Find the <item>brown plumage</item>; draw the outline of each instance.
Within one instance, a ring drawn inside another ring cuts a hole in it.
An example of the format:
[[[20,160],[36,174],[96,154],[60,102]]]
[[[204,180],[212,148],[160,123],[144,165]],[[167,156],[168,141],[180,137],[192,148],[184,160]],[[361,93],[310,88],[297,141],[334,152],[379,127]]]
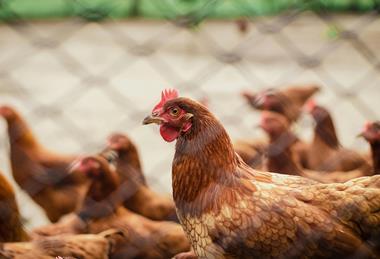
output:
[[[365,176],[361,170],[342,171],[326,172],[321,172],[302,168],[302,176],[323,183],[344,183],[353,179],[354,179]]]
[[[292,122],[296,121],[301,113],[303,106],[308,99],[313,95],[320,90],[320,86],[310,85],[304,86],[292,86],[282,89],[267,89],[263,91],[256,93],[245,92],[242,94],[253,108],[261,110],[268,110],[280,113],[286,116],[288,120]]]
[[[0,171],[0,242],[16,242],[27,241],[30,239],[23,226],[17,203],[13,189],[11,185]]]
[[[125,134],[116,133],[109,137],[107,147],[103,153],[107,156],[107,152],[112,151],[116,152],[118,156],[111,158],[114,164],[124,187],[121,194],[123,196],[124,206],[130,210],[153,220],[170,220],[178,222],[173,201],[170,197],[159,194],[150,189],[146,182],[142,169],[137,149],[135,145]]]
[[[180,252],[189,251],[190,245],[181,226],[173,222],[165,221],[154,221],[130,211],[122,206],[122,201],[119,190],[127,187],[120,183],[119,177],[116,171],[103,156],[98,155],[83,158],[79,164],[73,169],[86,175],[90,178],[92,182],[81,209],[77,212],[77,216],[72,216],[66,221],[57,223],[46,228],[41,228],[35,233],[41,236],[53,234],[77,233],[81,231],[85,231],[89,233],[98,233],[110,228],[116,228],[121,230],[126,233],[125,237],[118,240],[114,247],[114,251],[110,257],[111,258],[169,258]]]
[[[151,115],[144,119],[144,124],[153,123],[160,123],[160,133],[167,142],[177,140],[175,154],[172,167],[173,193],[179,218],[192,244],[193,249],[199,258],[333,258],[355,256],[355,258],[376,258],[371,249],[378,245],[380,230],[380,176],[364,177],[342,184],[320,184],[302,177],[255,171],[247,166],[234,151],[229,136],[221,124],[206,108],[187,98],[179,98],[175,91],[165,91],[162,96],[162,101],[154,109]]]
[[[268,134],[268,140],[243,140],[237,141],[233,144],[235,152],[242,158],[244,162],[254,169],[271,171],[274,172],[299,175],[296,171],[300,171],[300,167],[304,167],[307,161],[308,144],[302,141],[290,131],[291,123],[284,115],[276,112],[266,111],[261,112],[267,115],[269,125],[264,129]],[[291,157],[293,158],[290,160],[286,160]],[[293,164],[295,163],[299,164],[296,166]],[[264,128],[262,124],[260,128]],[[290,161],[285,163],[284,161]]]
[[[108,230],[96,235],[92,234],[82,235],[69,235],[37,239],[30,242],[6,243],[0,244],[0,258],[5,259],[38,259],[67,258],[105,259],[109,258],[109,255],[112,251],[114,244],[123,234],[117,230]]]
[[[68,174],[70,166],[77,157],[58,154],[48,150],[39,143],[24,119],[13,108],[3,105],[0,109],[0,115],[7,121],[10,146],[10,159],[13,177],[19,186],[32,197],[32,199],[44,209],[49,219],[53,222],[57,221],[60,217],[75,210],[78,203],[84,194],[86,184],[84,179],[81,175],[73,174]]]
[[[370,145],[371,149],[371,154],[373,169],[374,173],[379,174],[380,174],[380,121],[376,121],[374,122],[370,122],[366,123],[366,124],[363,131],[360,135],[365,138]]]
[[[266,159],[263,170],[266,171],[287,174],[298,175],[302,176],[302,170],[300,166],[300,157],[296,155],[300,152],[295,152],[307,145],[300,140],[290,131],[290,123],[285,116],[275,112],[263,111],[262,114],[260,126],[269,136],[270,142],[266,149]]]
[[[33,240],[25,230],[21,222],[21,218],[12,187],[4,177],[0,173],[0,258],[9,259],[21,259],[52,258],[59,256],[66,257],[96,259],[103,259],[107,258],[115,242],[115,237],[123,234],[117,230],[108,230],[98,235],[68,235],[56,237],[44,237],[40,235],[33,235]]]
[[[338,171],[348,171],[357,170],[361,171],[366,175],[372,174],[371,166],[368,163],[363,156],[356,152],[342,147],[338,139],[333,120],[328,110],[321,106],[315,105],[312,101],[306,106],[315,121],[314,136],[313,140],[308,151],[307,162],[306,168],[313,170],[329,172]]]
[[[276,112],[282,114],[291,122],[296,121],[301,113],[303,106],[308,99],[319,90],[318,86],[311,85],[309,86],[293,86],[283,89],[269,89],[256,93],[245,92],[242,94],[253,108],[260,110],[267,110]],[[269,142],[265,140],[250,139],[252,140],[239,140],[234,143],[234,149],[248,165],[255,169],[262,169],[265,155],[265,150]],[[304,147],[299,146],[295,148],[300,150],[293,150],[300,158],[302,163],[305,163],[306,156]]]
[[[265,171],[297,175],[309,178],[322,183],[341,183],[366,175],[360,170],[326,172],[321,172],[303,168],[303,161],[308,148],[308,145],[297,138],[290,130],[290,125],[288,120],[283,115],[272,112],[264,111],[262,115],[261,127],[266,131],[270,139],[270,143],[267,148],[266,159],[263,170]]]
[[[238,140],[233,143],[234,149],[235,151],[243,160],[246,163],[251,167],[255,169],[262,169],[264,165],[265,153],[267,145],[268,147],[268,142],[269,141],[265,140],[249,139],[251,140]]]

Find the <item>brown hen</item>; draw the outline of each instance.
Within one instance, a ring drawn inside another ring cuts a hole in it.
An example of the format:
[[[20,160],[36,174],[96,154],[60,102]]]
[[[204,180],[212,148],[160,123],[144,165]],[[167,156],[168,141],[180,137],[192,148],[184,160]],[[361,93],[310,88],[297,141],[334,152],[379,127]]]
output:
[[[300,150],[305,148],[306,144],[301,141],[290,129],[290,123],[285,116],[275,112],[263,111],[262,113],[260,127],[268,134],[270,141],[269,145],[266,148],[266,160],[264,164],[264,171],[296,175],[302,176],[303,173],[300,165],[301,163],[301,159],[298,155]]]
[[[305,85],[307,86],[292,86],[282,89],[267,89],[263,91],[256,93],[245,92],[241,95],[246,98],[248,102],[253,108],[261,110],[268,110],[276,112],[285,115],[289,121],[293,122],[296,121],[301,113],[303,106],[310,97],[320,90],[320,86],[310,85],[311,86]]]
[[[282,114],[291,122],[293,122],[297,120],[302,110],[302,107],[307,100],[318,91],[320,87],[311,85],[312,86],[292,86],[281,90],[275,89],[267,89],[261,92],[255,94],[248,92],[244,92],[243,95],[254,109],[273,111]],[[255,169],[262,169],[265,155],[265,150],[269,142],[265,140],[250,139],[252,140],[239,140],[234,143],[234,149],[248,165]],[[304,163],[305,155],[305,149],[300,149],[302,150],[295,151],[298,156],[302,157],[302,163]],[[302,153],[297,154],[298,151]]]
[[[178,253],[186,251],[191,247],[181,226],[173,222],[165,221],[154,221],[130,211],[122,206],[122,197],[118,191],[129,187],[120,182],[118,174],[103,156],[98,155],[83,158],[74,169],[90,178],[92,182],[81,209],[77,212],[77,216],[70,216],[68,220],[38,229],[35,234],[42,236],[70,233],[77,233],[81,231],[87,231],[84,233],[98,233],[110,228],[116,228],[121,230],[126,233],[125,238],[119,239],[110,258],[169,258]],[[84,223],[85,227],[81,227]]]
[[[289,123],[284,116],[273,112],[264,111],[262,115],[261,127],[267,132],[271,140],[271,144],[268,145],[267,149],[265,167],[263,168],[265,171],[297,175],[309,178],[322,183],[341,183],[360,177],[365,176],[361,170],[355,170],[344,172],[340,171],[328,172],[321,172],[303,168],[302,164],[302,160],[306,153],[308,148],[308,145],[298,139],[289,129],[290,124]]]
[[[57,221],[60,217],[75,210],[79,201],[84,194],[86,187],[86,182],[82,175],[68,173],[71,165],[77,157],[58,154],[48,150],[39,143],[24,119],[13,108],[3,105],[0,109],[0,115],[7,121],[10,146],[10,159],[13,177],[19,186],[32,197],[33,200],[43,208],[49,219],[53,222]]]
[[[310,113],[315,121],[314,136],[313,140],[308,151],[306,168],[313,170],[329,172],[338,171],[348,171],[357,170],[361,171],[366,175],[371,175],[372,173],[371,167],[362,155],[352,150],[345,148],[343,148],[338,139],[334,124],[332,117],[327,109],[321,106],[316,105],[313,100],[307,104],[307,109]]]
[[[379,174],[380,174],[380,121],[376,121],[374,122],[370,122],[366,123],[366,124],[363,131],[360,135],[365,138],[370,145],[371,149],[371,153],[373,168],[374,173]]]
[[[0,171],[0,242],[16,242],[27,241],[30,239],[23,226],[16,199],[15,194],[11,185]]]
[[[153,220],[169,220],[178,222],[173,201],[170,197],[164,196],[157,193],[150,189],[146,182],[142,169],[137,149],[135,145],[125,134],[115,133],[109,137],[107,147],[103,153],[107,158],[107,154],[110,150],[116,152],[117,156],[109,158],[115,163],[117,172],[124,187],[122,193],[124,206],[130,210]]]
[[[320,184],[302,177],[255,171],[246,165],[234,151],[229,137],[223,126],[205,107],[190,99],[178,97],[178,93],[173,90],[163,92],[161,102],[153,109],[152,114],[144,119],[144,124],[155,123],[160,124],[160,135],[167,141],[177,140],[175,154],[172,167],[173,194],[179,218],[192,244],[194,251],[199,258],[338,258],[354,256],[356,258],[376,258],[374,250],[380,243],[380,176],[364,177],[342,184]]]
[[[98,259],[103,259],[107,258],[115,241],[114,237],[123,234],[119,231],[113,230],[109,230],[97,235],[81,235],[77,236],[71,235],[57,237],[47,238],[35,234],[32,241],[28,233],[24,230],[13,190],[11,186],[1,173],[0,175],[0,258],[5,259],[27,259],[63,257]]]

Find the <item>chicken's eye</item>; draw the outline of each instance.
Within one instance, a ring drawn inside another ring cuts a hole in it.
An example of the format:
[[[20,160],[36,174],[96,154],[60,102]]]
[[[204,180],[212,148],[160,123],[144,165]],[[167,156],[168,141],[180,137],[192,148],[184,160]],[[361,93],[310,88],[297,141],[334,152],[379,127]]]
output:
[[[174,107],[170,109],[170,115],[174,116],[175,117],[179,115],[179,109],[176,107]]]

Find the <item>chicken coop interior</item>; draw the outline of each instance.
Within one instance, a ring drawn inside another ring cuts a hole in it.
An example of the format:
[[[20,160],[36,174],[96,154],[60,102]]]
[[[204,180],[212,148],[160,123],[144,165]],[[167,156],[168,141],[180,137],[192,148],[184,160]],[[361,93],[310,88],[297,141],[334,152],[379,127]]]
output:
[[[110,141],[109,136],[115,133],[126,134],[136,146],[147,186],[154,192],[172,199],[172,165],[176,144],[164,141],[157,126],[144,126],[142,122],[160,100],[162,90],[170,88],[177,89],[180,96],[188,97],[201,103],[220,120],[235,145],[259,140],[267,141],[268,137],[263,126],[265,105],[261,108],[253,107],[258,101],[249,102],[248,94],[265,93],[279,92],[287,94],[287,88],[297,87],[311,91],[298,109],[296,117],[286,123],[294,135],[312,147],[317,123],[310,110],[310,106],[322,106],[330,112],[335,128],[339,147],[356,152],[372,163],[370,146],[364,137],[358,137],[369,122],[380,120],[380,3],[376,0],[316,0],[312,1],[216,0],[95,0],[0,0],[0,116],[0,170],[14,190],[23,226],[29,231],[52,223],[45,211],[16,180],[14,174],[17,168],[31,168],[35,165],[13,154],[9,123],[1,107],[11,107],[21,116],[41,145],[55,154],[57,161],[61,156],[72,155],[78,159],[102,152]],[[374,227],[380,234],[380,222]],[[252,258],[241,254],[237,258]],[[65,170],[75,165],[76,159]],[[145,256],[135,258],[161,258]]]

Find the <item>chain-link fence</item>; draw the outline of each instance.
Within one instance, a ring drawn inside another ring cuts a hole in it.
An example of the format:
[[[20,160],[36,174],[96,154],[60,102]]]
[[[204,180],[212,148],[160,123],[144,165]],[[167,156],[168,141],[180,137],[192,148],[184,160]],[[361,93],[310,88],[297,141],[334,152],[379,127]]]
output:
[[[182,95],[200,99],[207,98],[209,107],[221,120],[233,138],[253,138],[262,136],[262,132],[253,128],[259,115],[251,110],[240,95],[240,91],[250,89],[254,91],[265,88],[308,83],[318,84],[323,88],[316,98],[331,110],[336,120],[340,136],[344,145],[367,149],[366,144],[354,138],[365,120],[379,118],[380,114],[376,107],[380,98],[380,22],[377,3],[373,1],[363,1],[364,5],[355,4],[348,5],[348,9],[366,11],[362,12],[338,14],[327,11],[335,6],[309,6],[314,1],[308,1],[308,8],[303,5],[289,9],[287,5],[267,7],[251,4],[247,1],[233,14],[233,4],[221,6],[216,1],[186,9],[189,1],[176,9],[176,5],[169,1],[150,1],[157,3],[137,6],[138,1],[109,1],[117,3],[111,10],[109,5],[92,7],[85,1],[60,1],[63,6],[70,3],[70,8],[54,9],[57,13],[45,11],[55,17],[72,16],[64,19],[38,20],[30,18],[44,17],[44,10],[38,9],[35,13],[18,1],[0,1],[0,16],[3,20],[0,29],[0,102],[11,104],[18,108],[25,117],[42,143],[52,149],[66,153],[95,152],[101,149],[105,142],[106,136],[115,131],[126,132],[138,145],[147,178],[152,187],[161,192],[170,192],[171,175],[170,170],[174,147],[162,141],[157,128],[141,126],[141,122],[159,99],[161,90],[170,86],[179,89]],[[41,224],[42,214],[30,208],[32,203],[22,194],[20,202],[23,213],[33,226]],[[1,167],[9,176],[8,143],[5,126],[1,126]],[[309,140],[312,130],[307,120],[301,120],[298,124],[302,136]],[[143,15],[168,19],[155,20],[139,18],[118,19],[125,16]],[[241,18],[226,20],[207,20],[208,16],[215,17]],[[271,13],[281,11],[277,16],[251,16],[255,14]]]

